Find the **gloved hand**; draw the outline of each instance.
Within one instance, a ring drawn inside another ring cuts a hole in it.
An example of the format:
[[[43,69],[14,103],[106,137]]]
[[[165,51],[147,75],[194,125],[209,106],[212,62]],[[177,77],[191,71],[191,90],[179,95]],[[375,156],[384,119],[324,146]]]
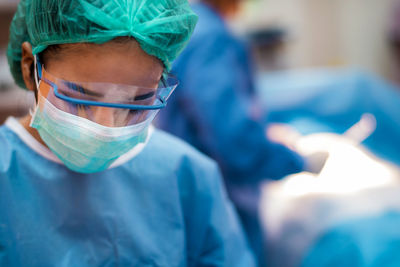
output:
[[[287,124],[280,124],[277,123],[269,125],[266,131],[267,138],[272,141],[286,146],[300,154],[303,158],[305,162],[305,166],[304,170],[307,172],[318,174],[322,169],[329,155],[327,147],[329,143],[332,143],[333,136],[332,134],[332,138],[321,136],[318,138],[319,135],[313,135],[304,137],[294,128]],[[317,136],[317,140],[313,141],[315,136]],[[308,149],[309,143],[313,145]],[[328,141],[327,144],[323,142]]]

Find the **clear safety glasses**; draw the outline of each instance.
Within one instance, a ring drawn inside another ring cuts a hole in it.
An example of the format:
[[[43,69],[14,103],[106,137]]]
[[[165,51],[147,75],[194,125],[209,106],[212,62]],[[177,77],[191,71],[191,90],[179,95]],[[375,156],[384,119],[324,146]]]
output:
[[[36,72],[35,77],[39,86],[39,94],[46,99],[57,108],[67,113],[88,119],[99,124],[111,127],[122,127],[134,125],[155,117],[158,111],[165,107],[168,99],[178,85],[177,79],[173,76],[169,75],[161,79],[158,88],[145,88],[137,86],[107,83],[85,82],[73,82],[60,79],[48,73],[40,62],[38,56],[35,56],[36,60]]]

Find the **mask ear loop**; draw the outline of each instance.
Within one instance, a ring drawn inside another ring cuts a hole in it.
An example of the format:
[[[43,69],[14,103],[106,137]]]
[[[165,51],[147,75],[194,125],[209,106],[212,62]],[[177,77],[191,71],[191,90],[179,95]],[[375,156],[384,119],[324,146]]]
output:
[[[34,76],[35,84],[38,91],[39,89],[39,85],[40,87],[41,78],[39,81],[38,78],[37,61],[38,62],[37,58],[37,54],[35,55],[34,56]]]
[[[42,79],[38,80],[38,76],[37,63],[38,62],[37,58],[37,54],[35,55],[34,56],[34,77],[36,89],[38,93],[37,92],[37,97],[39,97],[39,91],[41,80]],[[34,119],[34,118],[38,109],[38,102],[35,106],[35,107],[29,109],[29,113],[31,116],[31,122],[30,124],[31,126]],[[36,100],[39,101],[39,99]]]

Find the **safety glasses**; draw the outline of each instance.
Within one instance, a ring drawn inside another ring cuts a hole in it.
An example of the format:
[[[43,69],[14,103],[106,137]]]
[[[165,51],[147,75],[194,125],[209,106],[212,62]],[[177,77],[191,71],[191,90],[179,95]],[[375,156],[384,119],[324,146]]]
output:
[[[165,107],[168,99],[178,85],[177,79],[170,75],[163,77],[160,82],[158,88],[145,88],[138,86],[107,83],[85,82],[73,82],[64,80],[56,77],[46,71],[44,67],[40,62],[39,57],[35,56],[36,60],[35,68],[36,73],[35,77],[39,85],[39,93],[57,108],[68,113],[85,118],[103,125],[115,127],[121,127],[133,125],[144,121],[151,117],[155,117],[156,113],[161,109]]]

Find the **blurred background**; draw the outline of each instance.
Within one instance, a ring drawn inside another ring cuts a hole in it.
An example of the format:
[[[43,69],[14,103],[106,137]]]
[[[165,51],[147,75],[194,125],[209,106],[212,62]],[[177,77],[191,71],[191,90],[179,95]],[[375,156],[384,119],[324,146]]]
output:
[[[234,23],[236,29],[240,32],[265,31],[282,31],[285,48],[281,59],[288,68],[302,68],[336,66],[355,66],[369,70],[388,78],[392,75],[392,63],[388,41],[388,34],[391,24],[391,16],[394,15],[393,8],[396,4],[396,0],[267,0],[247,1],[243,7],[241,14]]]

